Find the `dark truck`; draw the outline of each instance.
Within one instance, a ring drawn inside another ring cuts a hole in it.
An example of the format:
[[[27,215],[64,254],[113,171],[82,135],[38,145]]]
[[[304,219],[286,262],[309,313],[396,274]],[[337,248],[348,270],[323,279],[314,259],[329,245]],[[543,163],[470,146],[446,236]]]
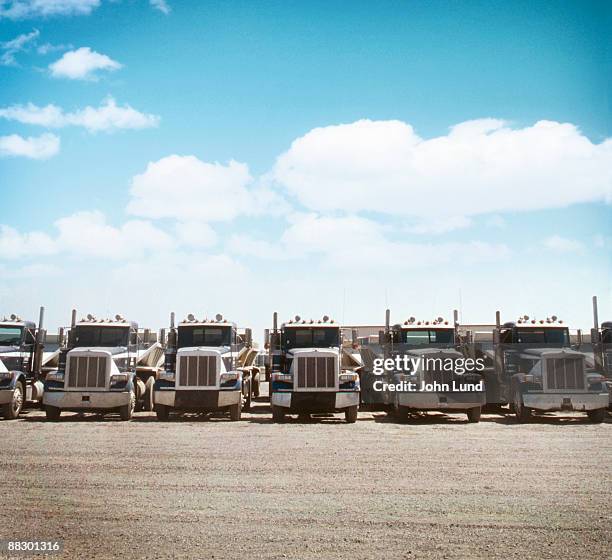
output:
[[[43,328],[44,308],[40,307],[38,328],[33,321],[26,321],[13,314],[8,318],[4,317],[0,323],[0,408],[2,415],[5,419],[17,419],[25,403],[40,403],[42,399],[44,386],[42,380],[41,367],[43,356],[45,332]]]
[[[226,320],[219,314],[212,320],[197,320],[191,313],[176,329],[172,312],[165,356],[164,369],[155,385],[154,400],[158,419],[167,420],[171,411],[213,412],[218,411],[227,411],[232,421],[240,420],[242,411],[250,408],[253,396],[259,396],[260,369],[254,363],[258,353],[252,346],[251,329],[246,329],[241,334],[236,325]]]

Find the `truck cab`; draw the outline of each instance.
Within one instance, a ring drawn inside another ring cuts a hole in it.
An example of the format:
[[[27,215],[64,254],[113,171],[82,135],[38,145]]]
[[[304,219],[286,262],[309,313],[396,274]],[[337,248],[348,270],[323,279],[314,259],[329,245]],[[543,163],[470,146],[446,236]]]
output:
[[[402,365],[401,371],[394,371],[386,375],[387,381],[391,378],[392,383],[386,385],[387,389],[386,401],[391,412],[400,420],[406,420],[412,412],[440,411],[447,413],[466,413],[469,422],[479,422],[482,408],[485,403],[484,380],[475,366],[475,361],[468,357],[458,333],[457,311],[453,324],[441,317],[431,320],[418,320],[412,317],[402,323],[389,327],[389,314],[387,313],[386,326],[382,347],[384,360],[390,359]]]
[[[274,422],[280,422],[289,413],[299,414],[344,412],[347,423],[354,423],[357,419],[360,386],[358,373],[342,367],[341,356],[342,346],[341,327],[325,315],[319,322],[302,320],[298,315],[294,320],[282,324],[279,331],[277,324],[277,314],[274,313],[274,327],[271,333],[270,351],[271,377],[270,400]]]
[[[44,308],[41,307],[38,329],[34,321],[26,321],[14,314],[9,317],[4,317],[0,322],[0,410],[4,419],[17,419],[25,403],[39,403],[42,399],[44,386],[42,380],[41,369],[42,357],[44,346],[45,332],[42,327]]]
[[[605,385],[605,378],[600,373],[589,371],[586,366],[585,354],[572,348],[569,329],[555,316],[537,320],[524,316],[513,322],[499,323],[499,311],[494,334],[494,377],[491,381],[496,383],[497,402],[508,402],[519,422],[529,422],[535,412],[543,412],[567,410],[584,411],[592,422],[602,422],[608,405],[608,395]]]
[[[227,411],[232,421],[240,420],[242,411],[250,408],[254,385],[259,386],[259,370],[254,364],[258,352],[252,348],[251,332],[248,328],[241,336],[235,323],[229,322],[219,314],[213,319],[197,320],[192,313],[175,327],[172,313],[165,358],[164,370],[155,385],[154,400],[158,419],[167,420],[171,411],[206,412]]]
[[[138,325],[118,315],[111,319],[97,319],[91,314],[76,323],[76,312],[74,312],[66,346],[60,352],[57,371],[47,373],[43,402],[48,420],[57,421],[63,411],[86,412],[118,412],[123,420],[131,419],[140,397],[145,397],[146,387],[136,376],[137,363],[144,353],[138,334]],[[155,351],[154,346],[144,352]],[[148,384],[152,388],[153,382]]]

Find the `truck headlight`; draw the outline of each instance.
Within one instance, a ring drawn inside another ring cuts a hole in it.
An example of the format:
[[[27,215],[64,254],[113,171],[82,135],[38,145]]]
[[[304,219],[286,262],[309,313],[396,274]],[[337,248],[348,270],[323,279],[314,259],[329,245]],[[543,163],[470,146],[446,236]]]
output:
[[[340,374],[339,379],[340,383],[354,382],[358,380],[359,379],[359,375],[358,374],[353,372],[354,373],[346,373]]]
[[[123,387],[127,384],[128,380],[128,375],[124,373],[111,375],[110,380],[110,388],[119,388]]]
[[[239,378],[239,374],[236,372],[228,372],[226,373],[222,373],[220,377],[220,383],[224,383],[232,381],[237,381]]]
[[[272,376],[272,381],[282,382],[289,383],[293,383],[293,374],[281,373],[273,373]]]
[[[606,377],[602,375],[598,374],[592,374],[587,376],[587,383],[591,385],[594,384],[603,383],[606,379]]]
[[[536,377],[535,375],[530,374],[526,374],[524,377],[524,381],[528,383],[535,383],[537,378]]]
[[[47,373],[45,380],[46,379],[48,381],[63,382],[64,380],[65,375],[64,371],[54,371]]]
[[[167,370],[163,370],[160,374],[160,378],[165,380],[174,381],[175,379],[175,372],[173,371]]]

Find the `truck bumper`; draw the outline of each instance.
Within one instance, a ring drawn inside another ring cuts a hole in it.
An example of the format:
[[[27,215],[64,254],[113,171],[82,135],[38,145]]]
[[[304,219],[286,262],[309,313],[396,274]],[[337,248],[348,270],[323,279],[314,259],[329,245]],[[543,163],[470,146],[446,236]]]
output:
[[[604,393],[523,393],[523,402],[526,407],[533,408],[537,410],[553,411],[558,410],[568,410],[585,411],[603,408],[607,408],[609,403],[609,396],[607,392]]]
[[[126,391],[107,392],[67,391],[46,391],[43,396],[43,405],[76,412],[98,410],[100,411],[116,409],[129,404],[130,400],[130,393]]]
[[[355,391],[346,391],[344,392],[273,392],[271,398],[271,405],[280,407],[287,408],[289,412],[333,412],[354,406],[358,406],[360,401],[359,392]]]
[[[176,409],[196,411],[211,411],[223,409],[229,406],[237,404],[241,402],[241,390],[162,390],[154,391],[154,403]]]
[[[450,392],[446,393],[432,392],[396,392],[398,406],[403,407],[420,410],[455,410],[462,411],[473,408],[484,406],[485,402],[485,394],[472,392]]]

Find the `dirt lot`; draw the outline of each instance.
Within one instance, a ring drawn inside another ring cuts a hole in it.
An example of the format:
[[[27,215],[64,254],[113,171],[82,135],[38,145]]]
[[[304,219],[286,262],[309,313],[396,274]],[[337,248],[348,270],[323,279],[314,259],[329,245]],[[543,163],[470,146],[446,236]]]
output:
[[[58,425],[44,422],[42,412],[32,411],[16,422],[0,421],[0,504],[2,515],[0,538],[65,539],[65,558],[322,558],[558,558],[562,557],[603,558],[612,554],[611,528],[612,524],[612,419],[601,425],[590,425],[579,415],[553,415],[524,426],[497,416],[484,416],[481,424],[466,424],[464,416],[446,417],[437,414],[410,424],[396,424],[381,413],[361,413],[357,424],[347,426],[339,416],[302,422],[295,419],[283,425],[272,424],[266,402],[259,402],[243,422],[233,423],[221,418],[187,417],[160,424],[151,413],[141,413],[131,422],[67,414]]]

